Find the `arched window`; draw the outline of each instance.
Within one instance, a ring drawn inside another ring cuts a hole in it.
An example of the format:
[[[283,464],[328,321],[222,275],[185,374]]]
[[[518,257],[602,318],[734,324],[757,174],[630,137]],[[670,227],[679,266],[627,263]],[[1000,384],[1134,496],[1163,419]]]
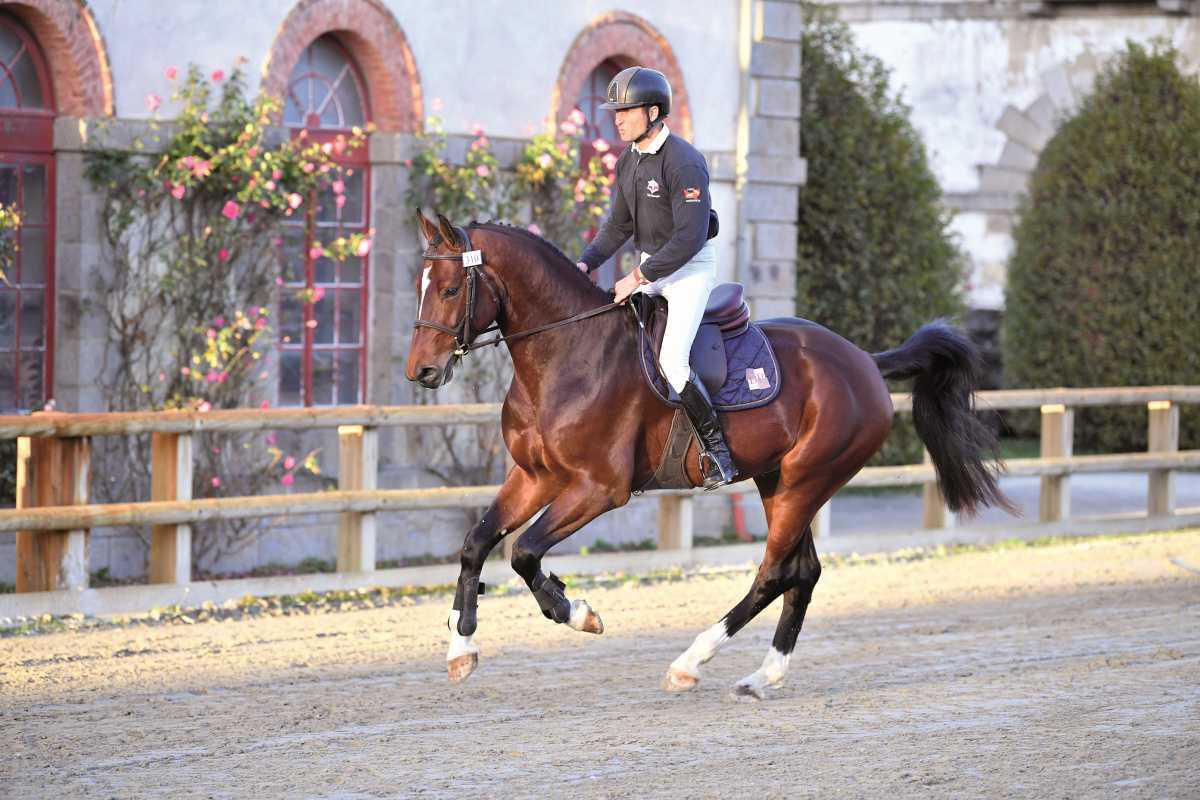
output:
[[[609,152],[617,155],[626,144],[621,141],[616,129],[614,113],[598,108],[606,99],[608,85],[623,67],[614,59],[607,59],[595,67],[582,83],[575,107],[581,111],[584,117],[584,140],[580,148],[581,163],[586,164],[597,153],[593,142],[601,139],[609,145]],[[627,243],[593,274],[595,282],[600,286],[611,287],[624,274],[632,270],[636,262],[631,243]]]
[[[54,163],[52,149],[54,98],[46,62],[32,34],[14,18],[0,12],[0,204],[15,205],[23,221],[16,235],[15,261],[6,269],[7,282],[0,281],[0,413],[41,408],[53,391],[53,297]]]
[[[280,406],[354,404],[363,402],[366,388],[366,313],[368,297],[368,258],[351,257],[340,264],[324,257],[313,258],[313,244],[369,229],[369,164],[365,146],[338,159],[344,168],[344,191],[336,194],[332,187],[307,199],[304,216],[288,224],[285,236],[286,267],[280,313]],[[283,119],[297,137],[303,129],[311,140],[326,143],[369,120],[367,94],[359,71],[348,53],[334,37],[325,34],[305,49],[289,79]],[[304,303],[304,294],[317,300]]]

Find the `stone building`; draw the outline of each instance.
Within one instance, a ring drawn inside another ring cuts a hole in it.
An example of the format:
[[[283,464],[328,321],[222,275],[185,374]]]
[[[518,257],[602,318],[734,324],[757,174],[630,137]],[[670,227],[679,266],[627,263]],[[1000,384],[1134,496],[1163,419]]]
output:
[[[83,155],[102,127],[108,141],[128,140],[145,131],[152,114],[146,99],[170,94],[164,71],[196,64],[207,74],[245,59],[252,86],[288,98],[282,127],[342,130],[371,121],[376,127],[339,224],[344,230],[376,229],[374,247],[363,262],[325,277],[308,268],[305,280],[326,289],[345,325],[329,325],[280,345],[273,405],[406,404],[415,396],[402,374],[416,302],[413,282],[420,246],[405,198],[413,137],[436,104],[450,135],[464,142],[475,123],[485,126],[502,160],[514,159],[525,138],[581,108],[594,135],[616,137],[596,108],[608,80],[618,69],[640,62],[668,74],[677,100],[669,124],[707,155],[715,204],[723,220],[719,249],[722,276],[744,282],[757,316],[792,313],[797,193],[806,175],[799,148],[800,7],[784,0],[652,0],[503,3],[495,0],[203,0],[21,0],[0,5],[0,202],[19,204],[25,216],[19,260],[8,285],[0,286],[0,413],[39,408],[50,397],[65,411],[105,410],[97,385],[108,333],[89,298],[95,272],[107,269],[98,216],[101,201],[83,177]],[[230,568],[332,553],[332,525],[317,524],[301,535],[293,528],[266,535]],[[380,525],[380,557],[451,551],[462,525],[442,514],[440,526]],[[91,564],[117,575],[137,574],[144,556],[135,536],[94,534]],[[402,433],[385,437],[383,485],[413,485],[423,479]],[[654,506],[634,504],[576,538],[647,536]],[[12,580],[12,536],[0,537],[0,580]],[[302,262],[306,253],[302,231],[287,241]],[[156,115],[169,120],[174,110],[165,102]]]

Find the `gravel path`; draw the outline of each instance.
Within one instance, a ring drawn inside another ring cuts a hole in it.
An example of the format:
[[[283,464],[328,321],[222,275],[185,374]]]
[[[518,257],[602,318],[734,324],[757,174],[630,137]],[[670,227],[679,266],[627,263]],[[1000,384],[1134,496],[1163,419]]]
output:
[[[915,562],[865,564],[825,570],[786,685],[758,704],[734,703],[727,695],[732,683],[755,668],[768,647],[778,610],[770,609],[706,667],[699,689],[686,696],[665,695],[657,687],[668,662],[747,590],[748,572],[580,591],[603,616],[608,632],[597,639],[548,624],[527,595],[483,598],[480,617],[481,668],[464,686],[446,684],[443,658],[447,596],[428,598],[410,606],[320,615],[53,634],[0,640],[0,718],[7,750],[0,762],[0,797],[327,797],[902,797],[1196,797],[1200,783],[1200,531],[971,554]]]

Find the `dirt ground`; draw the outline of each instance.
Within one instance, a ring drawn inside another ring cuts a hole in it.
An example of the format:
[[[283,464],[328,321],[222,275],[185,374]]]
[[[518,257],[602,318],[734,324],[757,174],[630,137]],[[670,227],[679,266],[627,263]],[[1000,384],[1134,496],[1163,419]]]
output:
[[[0,796],[149,798],[600,797],[1200,797],[1200,531],[826,569],[785,685],[757,705],[731,701],[729,686],[757,667],[769,644],[778,609],[770,609],[708,664],[696,692],[669,696],[657,687],[668,663],[747,590],[748,572],[581,591],[608,625],[598,639],[550,624],[527,595],[482,598],[478,639],[483,649],[480,670],[463,686],[447,685],[444,674],[446,595],[420,600],[414,605],[322,615],[60,633],[0,640],[0,720],[6,752],[0,759]]]

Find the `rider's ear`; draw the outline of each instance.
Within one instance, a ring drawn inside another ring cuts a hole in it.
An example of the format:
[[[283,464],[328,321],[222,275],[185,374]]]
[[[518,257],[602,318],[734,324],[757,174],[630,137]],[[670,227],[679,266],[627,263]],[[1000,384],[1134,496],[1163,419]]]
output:
[[[419,207],[416,211],[416,217],[423,236],[432,247],[440,238],[438,227],[427,219]]]
[[[439,225],[439,230],[445,241],[452,244],[458,242],[458,236],[454,229],[454,225],[442,214],[438,213],[437,217]]]

